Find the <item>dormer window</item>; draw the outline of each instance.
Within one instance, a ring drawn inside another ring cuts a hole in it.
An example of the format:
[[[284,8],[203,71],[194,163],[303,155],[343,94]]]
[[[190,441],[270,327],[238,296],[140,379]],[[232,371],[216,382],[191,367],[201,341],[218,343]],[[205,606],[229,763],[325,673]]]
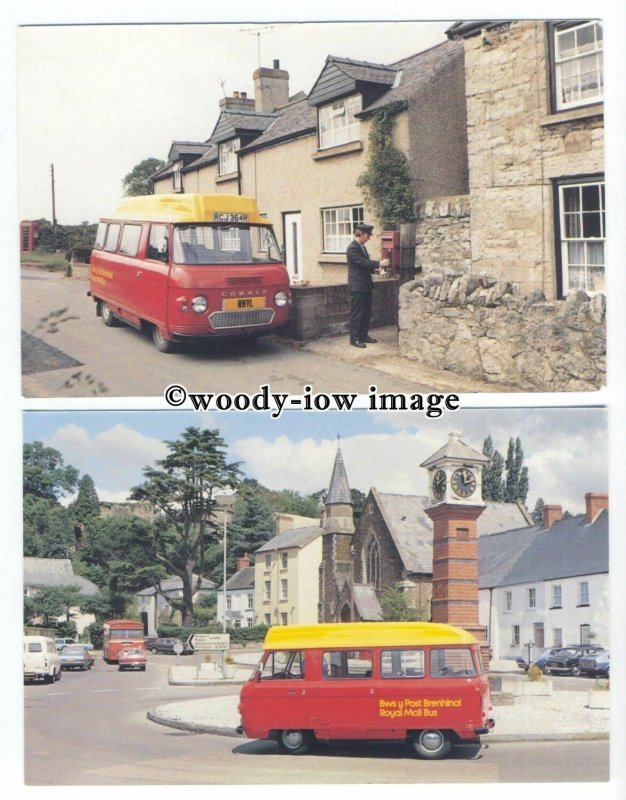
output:
[[[362,110],[362,99],[360,94],[343,98],[322,106],[318,109],[319,148],[324,149],[359,140],[360,136],[360,121],[354,116]]]
[[[219,176],[236,172],[238,168],[237,159],[237,152],[240,148],[240,140],[238,138],[219,144],[218,150],[219,156]]]

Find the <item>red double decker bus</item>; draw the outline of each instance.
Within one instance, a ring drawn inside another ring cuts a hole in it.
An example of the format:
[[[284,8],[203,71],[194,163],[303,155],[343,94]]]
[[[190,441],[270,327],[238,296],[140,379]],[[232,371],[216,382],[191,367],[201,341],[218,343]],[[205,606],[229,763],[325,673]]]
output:
[[[103,629],[103,657],[106,662],[117,662],[119,651],[126,648],[131,648],[144,647],[145,638],[143,625],[141,621],[122,619],[113,619],[105,621]]]

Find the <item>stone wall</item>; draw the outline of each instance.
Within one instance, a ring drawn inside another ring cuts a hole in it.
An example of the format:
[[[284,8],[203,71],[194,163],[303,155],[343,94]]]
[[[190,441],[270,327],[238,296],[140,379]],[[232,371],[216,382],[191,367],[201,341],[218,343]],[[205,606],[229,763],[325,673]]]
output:
[[[318,286],[291,286],[292,304],[290,309],[288,326],[283,330],[286,335],[299,341],[304,341],[348,332],[348,318],[350,306],[350,295],[347,284]],[[398,305],[398,280],[393,278],[385,278],[374,282],[373,295],[372,328],[396,324]]]
[[[416,238],[416,266],[425,273],[433,269],[443,269],[450,268],[469,273],[471,269],[470,215],[470,200],[468,196],[443,197],[418,204],[417,211]]]
[[[399,299],[399,342],[401,354],[426,366],[508,386],[523,391],[593,391],[605,384],[606,365],[605,295],[589,296],[583,292],[571,292],[565,300],[548,302],[539,290],[523,296],[517,284],[492,278],[485,273],[469,275],[457,270],[433,270],[401,287]]]

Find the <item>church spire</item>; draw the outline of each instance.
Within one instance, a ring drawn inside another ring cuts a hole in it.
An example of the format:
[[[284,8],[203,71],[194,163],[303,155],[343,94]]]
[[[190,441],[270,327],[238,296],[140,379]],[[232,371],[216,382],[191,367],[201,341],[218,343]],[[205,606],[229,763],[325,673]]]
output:
[[[340,446],[340,437],[338,436],[338,440],[336,456],[328,491],[325,500],[325,506],[339,504],[344,504],[353,505],[352,500],[351,492]]]

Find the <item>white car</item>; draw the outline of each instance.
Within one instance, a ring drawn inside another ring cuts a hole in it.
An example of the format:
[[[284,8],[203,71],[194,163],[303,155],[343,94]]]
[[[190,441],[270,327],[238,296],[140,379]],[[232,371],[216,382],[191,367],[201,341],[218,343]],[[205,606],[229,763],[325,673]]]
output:
[[[41,679],[45,682],[53,682],[61,679],[61,660],[53,639],[43,636],[25,636],[23,643],[23,662],[24,680]]]

